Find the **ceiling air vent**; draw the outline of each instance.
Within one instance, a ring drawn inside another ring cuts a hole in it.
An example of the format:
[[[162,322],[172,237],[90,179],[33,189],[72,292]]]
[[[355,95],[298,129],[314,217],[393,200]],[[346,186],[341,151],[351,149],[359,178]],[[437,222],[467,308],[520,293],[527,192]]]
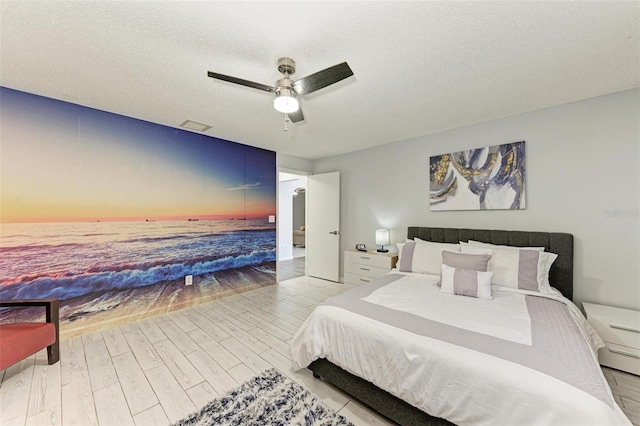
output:
[[[202,132],[209,130],[211,126],[193,121],[191,120],[186,120],[179,126],[190,130],[192,130]]]

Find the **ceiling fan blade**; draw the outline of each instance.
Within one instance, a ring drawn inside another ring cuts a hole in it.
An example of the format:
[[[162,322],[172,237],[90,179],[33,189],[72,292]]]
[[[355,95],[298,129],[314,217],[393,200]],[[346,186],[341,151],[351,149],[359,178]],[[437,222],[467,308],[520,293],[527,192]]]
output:
[[[208,76],[212,78],[221,80],[252,88],[272,93],[276,91],[275,87],[270,86],[246,80],[209,71],[208,72]]]
[[[294,123],[296,123],[304,120],[304,115],[303,115],[301,107],[299,107],[298,110],[292,113],[288,114],[289,119]]]
[[[346,62],[325,69],[298,80],[293,83],[293,87],[296,92],[301,95],[308,94],[338,82],[353,75],[353,72]]]

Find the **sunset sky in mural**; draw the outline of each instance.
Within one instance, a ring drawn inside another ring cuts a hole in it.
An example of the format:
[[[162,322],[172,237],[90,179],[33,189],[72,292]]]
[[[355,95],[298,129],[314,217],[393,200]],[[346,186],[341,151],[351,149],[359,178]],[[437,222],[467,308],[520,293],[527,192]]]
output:
[[[1,196],[0,222],[100,221],[123,220],[179,220],[187,218],[214,219],[266,217],[274,213],[275,174],[273,152],[254,149],[248,151],[246,146],[75,105],[1,88],[2,107],[0,111],[1,145]]]

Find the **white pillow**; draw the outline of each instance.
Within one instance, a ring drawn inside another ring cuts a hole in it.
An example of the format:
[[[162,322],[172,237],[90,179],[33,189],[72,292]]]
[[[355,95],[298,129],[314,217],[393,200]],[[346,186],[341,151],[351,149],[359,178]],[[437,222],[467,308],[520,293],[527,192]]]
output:
[[[469,240],[468,243],[462,243],[461,241],[461,244],[466,244],[478,246],[483,246],[488,248],[495,247],[513,249],[517,249],[515,250],[522,249],[535,250],[539,251],[544,252],[545,248],[546,247],[521,247],[505,245],[499,245],[487,243],[471,240]]]
[[[458,268],[454,268],[444,264],[441,266],[442,272],[442,278],[441,291],[448,294],[453,294],[479,298],[486,299],[492,299],[491,292],[491,285],[493,272],[489,272],[470,270]]]
[[[471,244],[467,242],[464,242],[460,241],[459,243],[461,247],[461,252],[464,253],[470,253],[469,248],[468,248]],[[491,250],[488,248],[486,248],[483,253],[480,253],[480,249],[476,250],[473,254],[491,254]]]
[[[468,253],[485,254],[489,248],[492,255],[488,265],[488,270],[494,272],[492,283],[496,285],[546,293],[554,293],[548,281],[549,270],[557,257],[555,253],[543,252],[544,248],[503,246],[471,241],[462,247],[462,251]]]
[[[434,275],[440,275],[442,262],[442,250],[460,251],[460,244],[441,243],[431,242],[420,240],[416,240],[416,243],[411,264],[412,272]]]

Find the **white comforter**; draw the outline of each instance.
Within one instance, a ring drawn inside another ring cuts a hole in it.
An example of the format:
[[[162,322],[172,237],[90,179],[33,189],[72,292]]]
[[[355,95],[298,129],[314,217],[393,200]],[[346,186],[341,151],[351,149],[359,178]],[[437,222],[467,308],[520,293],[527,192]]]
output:
[[[613,408],[589,394],[553,377],[510,361],[470,349],[413,333],[337,307],[318,306],[291,340],[290,349],[294,369],[306,368],[313,360],[324,358],[434,416],[441,417],[459,425],[627,425],[631,424],[614,402]],[[437,285],[437,277],[408,276],[377,290],[362,300],[440,322],[450,323],[456,327],[526,344],[528,337],[526,306],[522,309],[522,295],[496,290],[493,301],[441,294]],[[590,345],[597,348],[600,342],[576,307],[566,299]],[[460,314],[482,311],[484,326],[473,316]],[[515,321],[505,321],[505,313]],[[447,299],[445,304],[438,302],[443,296]]]

